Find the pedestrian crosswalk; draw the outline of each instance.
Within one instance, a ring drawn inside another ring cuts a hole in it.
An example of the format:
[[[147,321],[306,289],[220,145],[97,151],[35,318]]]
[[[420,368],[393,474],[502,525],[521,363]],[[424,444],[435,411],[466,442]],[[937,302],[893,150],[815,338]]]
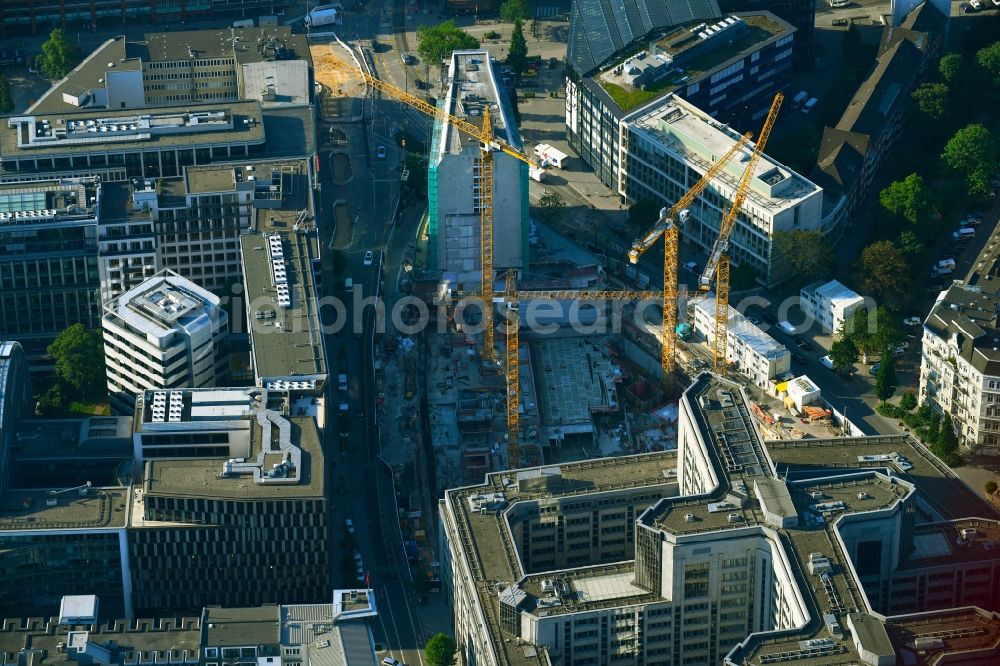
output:
[[[535,18],[540,19],[548,18],[556,15],[560,13],[560,7],[553,5],[542,5],[536,7]]]

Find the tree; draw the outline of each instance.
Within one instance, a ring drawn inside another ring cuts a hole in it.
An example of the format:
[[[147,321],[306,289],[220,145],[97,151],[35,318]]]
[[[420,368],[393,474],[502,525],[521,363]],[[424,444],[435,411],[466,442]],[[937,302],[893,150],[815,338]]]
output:
[[[655,199],[647,197],[643,197],[638,199],[629,206],[626,223],[630,225],[634,225],[638,227],[643,231],[653,226],[659,219],[659,212],[662,207],[660,203]]]
[[[785,271],[803,285],[821,277],[828,277],[833,271],[836,265],[836,256],[832,246],[819,231],[794,230],[777,232],[773,235],[772,264],[780,263]]]
[[[987,128],[981,124],[971,124],[956,132],[945,146],[942,155],[943,162],[965,180],[968,194],[975,197],[984,197],[989,189],[989,179],[997,164],[997,148],[995,140]]]
[[[873,322],[869,310],[860,308],[845,322],[841,331],[841,336],[848,338],[854,343],[856,347],[867,355],[896,345],[902,340],[903,336],[898,317],[885,306],[877,306]]]
[[[54,417],[63,411],[64,403],[61,387],[60,383],[54,383],[39,399],[39,410],[44,417]]]
[[[940,414],[937,412],[932,412],[930,419],[928,430],[927,438],[928,444],[935,445],[940,434],[941,418]],[[926,406],[925,404],[921,409]]]
[[[852,366],[857,362],[859,355],[858,349],[854,343],[850,338],[841,337],[841,339],[835,341],[831,346],[831,359],[836,370],[844,369]]]
[[[883,402],[889,399],[893,394],[897,384],[897,380],[894,367],[895,363],[894,358],[889,349],[886,349],[880,362],[878,371],[876,375],[875,390],[877,398]]]
[[[557,193],[548,191],[541,197],[539,205],[541,209],[540,216],[545,222],[554,223],[561,221],[565,213],[565,203],[562,197]]]
[[[939,121],[947,115],[949,109],[950,93],[948,86],[941,83],[924,83],[911,93],[911,98],[916,109],[929,121]]]
[[[507,63],[515,73],[519,75],[523,70],[527,62],[527,45],[523,34],[521,19],[515,19],[514,25],[507,57]]]
[[[508,23],[516,23],[527,19],[531,13],[526,0],[505,0],[500,8],[500,12],[501,20]]]
[[[910,268],[901,250],[890,241],[886,240],[876,242],[864,248],[861,257],[861,279],[863,292],[870,294],[880,302],[894,309],[901,307],[909,295],[910,277]]]
[[[923,252],[924,248],[923,242],[919,238],[916,233],[910,230],[906,230],[900,233],[897,245],[902,252],[909,257],[915,257]]]
[[[47,350],[54,360],[56,376],[83,397],[93,400],[103,397],[106,387],[105,365],[102,340],[99,333],[87,329],[81,324],[77,323],[70,326],[59,334]]]
[[[912,173],[900,181],[895,181],[881,191],[879,197],[881,206],[892,214],[900,216],[909,222],[915,225],[924,220],[933,207],[931,194],[922,177],[916,173]]]
[[[429,666],[452,666],[455,662],[455,654],[457,650],[457,646],[455,641],[452,637],[442,633],[437,633],[428,640],[425,646],[425,656]]]
[[[997,492],[998,487],[998,483],[994,480],[990,480],[985,483],[984,489],[987,495],[992,496]]]
[[[748,262],[744,262],[731,268],[730,275],[730,283],[732,291],[741,291],[751,289],[757,286],[757,272]]]
[[[988,46],[977,51],[977,61],[980,67],[988,73],[992,78],[994,85],[1000,86],[1000,40]]]
[[[420,26],[417,30],[417,38],[419,42],[418,52],[423,59],[429,62],[440,63],[454,51],[478,48],[480,44],[478,40],[456,26],[453,20],[450,19],[436,25]]]
[[[936,441],[932,448],[933,452],[944,462],[949,465],[954,465],[960,460],[958,456],[958,439],[954,429],[954,425],[950,414],[946,413],[942,419],[939,433]]]
[[[950,87],[957,82],[963,72],[963,58],[962,54],[955,52],[950,52],[941,57],[938,64],[938,70],[941,76]]]
[[[0,72],[0,113],[10,113],[14,108],[14,102],[11,93],[10,85],[6,75],[2,72]]]
[[[70,72],[77,62],[78,58],[78,51],[76,45],[68,39],[63,30],[57,27],[51,32],[48,40],[42,44],[42,52],[37,59],[37,64],[41,72],[48,78],[54,80],[62,79],[66,74]]]
[[[911,411],[916,407],[917,401],[915,394],[911,391],[907,391],[900,397],[900,407],[907,411]]]

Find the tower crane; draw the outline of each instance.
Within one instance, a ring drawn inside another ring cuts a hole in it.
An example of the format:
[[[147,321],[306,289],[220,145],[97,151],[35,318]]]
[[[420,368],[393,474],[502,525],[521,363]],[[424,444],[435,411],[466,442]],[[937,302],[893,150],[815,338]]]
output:
[[[634,242],[628,254],[630,263],[636,264],[640,256],[662,237],[664,238],[663,289],[662,313],[663,325],[661,336],[661,365],[665,379],[674,372],[676,362],[675,355],[676,340],[678,284],[677,274],[679,225],[683,224],[688,214],[688,206],[705,190],[708,185],[733,157],[743,149],[753,134],[748,132],[739,139],[728,152],[712,164],[698,182],[671,207],[661,209],[659,219],[646,234]]]
[[[334,57],[332,52],[312,57],[317,79],[326,84],[332,89],[336,89],[335,81],[322,81],[323,76],[331,75],[333,70],[361,77],[367,85],[429,116],[449,125],[479,141],[481,152],[480,158],[482,191],[480,211],[481,217],[481,282],[483,345],[482,352],[485,358],[495,359],[493,317],[494,273],[493,254],[493,153],[500,152],[536,168],[541,167],[532,157],[493,134],[488,105],[484,110],[482,127],[455,116],[391,84],[381,80]]]
[[[713,276],[716,280],[715,331],[713,346],[713,370],[720,375],[726,375],[726,351],[728,331],[729,283],[729,259],[728,252],[729,240],[735,225],[736,217],[740,211],[748,195],[751,181],[760,160],[784,98],[783,94],[779,92],[775,96],[757,142],[737,187],[730,209],[721,224],[719,233],[705,267],[699,279],[699,290],[706,291],[710,288]]]

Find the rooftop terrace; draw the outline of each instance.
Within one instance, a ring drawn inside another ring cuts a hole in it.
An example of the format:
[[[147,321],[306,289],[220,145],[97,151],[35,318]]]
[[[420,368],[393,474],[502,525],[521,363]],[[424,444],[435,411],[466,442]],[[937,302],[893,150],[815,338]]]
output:
[[[97,222],[98,201],[104,187],[94,178],[74,178],[4,183],[0,184],[0,229],[34,227],[47,229]]]

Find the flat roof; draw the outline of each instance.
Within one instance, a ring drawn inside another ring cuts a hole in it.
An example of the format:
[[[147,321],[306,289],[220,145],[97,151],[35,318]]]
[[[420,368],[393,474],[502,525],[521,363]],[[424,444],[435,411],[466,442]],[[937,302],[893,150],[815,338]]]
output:
[[[587,337],[557,338],[541,336],[529,344],[543,423],[547,426],[562,426],[565,432],[592,432],[594,413],[608,411],[618,411],[617,383],[621,378],[621,370],[602,346],[608,341]]]
[[[178,329],[183,328],[200,317],[217,317],[220,301],[218,297],[194,283],[168,269],[165,269],[105,304],[105,317],[114,316],[130,327],[145,335],[161,338]]]
[[[98,206],[100,202],[102,219],[104,215],[105,195],[107,186],[94,177],[46,179],[0,183],[0,231],[14,227],[42,229],[72,226],[98,224]]]
[[[785,354],[790,354],[786,347],[775,340],[758,327],[750,322],[732,306],[728,306],[728,332],[739,339],[757,354],[771,361]],[[713,294],[695,303],[695,307],[703,311],[706,317],[714,321],[717,302]]]
[[[84,529],[95,530],[125,527],[128,520],[128,488],[91,488],[84,497],[75,492],[67,492],[54,496],[49,491],[37,490],[7,490],[0,498],[0,531],[56,530],[61,529]],[[55,502],[50,507],[49,502]]]
[[[914,549],[900,565],[896,571],[940,565],[948,565],[955,562],[990,561],[1000,559],[1000,524],[995,520],[972,518],[950,521],[916,525],[914,532]]]
[[[161,148],[264,143],[264,121],[260,101],[234,101],[230,102],[194,102],[156,107],[81,110],[8,117],[0,120],[0,159],[45,157],[107,151],[110,145],[123,151]],[[53,131],[66,128],[66,139],[55,136],[40,142],[34,134],[46,127]],[[208,124],[192,122],[192,114],[223,114]],[[110,131],[103,133],[89,130],[106,126]],[[70,130],[69,122],[81,123]],[[126,128],[111,132],[110,127]],[[114,120],[121,120],[122,124],[115,125]]]
[[[280,638],[279,606],[262,606],[260,607],[232,608],[211,607],[204,610],[205,632],[205,645],[211,647],[278,646]],[[265,654],[257,656],[269,656]]]
[[[889,617],[886,622],[886,629],[892,641],[904,659],[912,656],[912,661],[904,662],[919,666],[930,666],[939,662],[943,654],[953,655],[958,663],[995,663],[1000,655],[1000,614],[977,608],[962,608]]]
[[[675,94],[668,94],[657,101],[625,118],[629,130],[680,155],[682,159],[704,173],[736,144],[741,135],[727,125],[721,123]],[[761,156],[750,184],[748,199],[750,203],[772,211],[780,211],[793,207],[803,200],[819,192],[819,188],[813,183],[765,154]],[[743,149],[726,164],[713,181],[714,186],[726,192],[735,192],[756,144],[750,140]]]
[[[301,450],[300,482],[287,484],[259,484],[247,475],[231,476],[222,475],[226,462],[224,458],[180,459],[153,459],[145,462],[145,494],[181,497],[236,499],[303,499],[324,497],[324,457],[315,420],[310,417],[289,417],[291,444]],[[246,460],[255,459],[261,451],[262,430],[257,420],[252,419],[250,431],[250,453]],[[263,469],[271,469],[271,464],[281,462],[283,454],[266,454]]]

